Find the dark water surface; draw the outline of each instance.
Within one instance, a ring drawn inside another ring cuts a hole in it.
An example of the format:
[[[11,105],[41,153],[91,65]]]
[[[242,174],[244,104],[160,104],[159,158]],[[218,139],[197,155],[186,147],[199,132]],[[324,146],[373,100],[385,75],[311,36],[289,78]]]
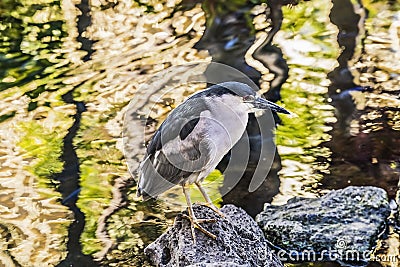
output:
[[[135,182],[130,176],[124,159],[122,138],[124,115],[132,98],[143,100],[145,110],[152,109],[149,133],[164,118],[173,107],[203,85],[181,86],[163,96],[160,102],[155,96],[148,98],[142,86],[149,83],[167,84],[172,78],[164,70],[185,64],[219,62],[240,70],[259,86],[265,97],[279,103],[295,113],[297,117],[281,117],[275,133],[277,152],[267,180],[253,193],[248,192],[248,175],[257,159],[258,135],[258,130],[250,123],[248,130],[253,150],[248,169],[240,183],[227,195],[221,196],[220,191],[226,184],[216,171],[211,178],[221,182],[211,187],[211,193],[219,204],[233,203],[241,206],[252,215],[258,214],[264,203],[283,204],[292,196],[317,197],[331,190],[353,185],[373,185],[386,189],[390,199],[395,199],[400,175],[400,6],[396,1],[373,1],[327,0],[302,2],[292,7],[275,5],[272,9],[265,5],[240,1],[207,1],[203,6],[195,1],[103,1],[1,0],[0,5],[0,214],[0,266],[144,266],[149,264],[142,250],[171,225],[175,215],[186,207],[179,187],[168,192],[156,201],[141,202],[136,196]],[[399,255],[399,234],[391,224],[378,243],[375,255]],[[373,262],[368,266],[398,266],[399,262]],[[336,263],[314,263],[295,266],[340,266]],[[141,144],[142,129],[130,133]],[[273,40],[266,35],[271,29],[277,31]],[[137,162],[143,153],[143,147],[137,146],[141,150],[133,160]],[[197,192],[193,194],[194,201],[202,200]],[[206,75],[213,75],[212,70],[204,68]],[[282,29],[276,28],[282,16]]]

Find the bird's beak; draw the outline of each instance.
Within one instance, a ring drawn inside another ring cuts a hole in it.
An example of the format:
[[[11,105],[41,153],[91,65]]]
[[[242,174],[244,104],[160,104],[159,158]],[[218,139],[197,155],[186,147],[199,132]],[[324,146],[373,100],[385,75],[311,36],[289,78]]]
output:
[[[292,113],[283,108],[278,105],[274,103],[264,99],[260,97],[256,97],[254,101],[252,103],[255,109],[265,110],[269,109],[278,113],[291,114],[293,114]]]

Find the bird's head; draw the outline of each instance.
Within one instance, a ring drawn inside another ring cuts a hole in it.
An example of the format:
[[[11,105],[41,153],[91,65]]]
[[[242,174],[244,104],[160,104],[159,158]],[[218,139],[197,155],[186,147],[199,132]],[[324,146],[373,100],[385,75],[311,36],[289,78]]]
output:
[[[228,95],[233,96],[238,99],[239,99],[240,103],[243,103],[247,105],[250,113],[263,110],[270,110],[278,113],[293,114],[282,107],[259,96],[256,93],[251,87],[246,84],[237,82],[226,82],[221,84],[215,85],[220,88],[215,88],[218,93],[222,95]]]
[[[267,100],[256,95],[249,94],[249,95],[242,96],[242,101],[248,105],[250,109],[250,112],[255,112],[261,110],[270,110],[278,113],[291,114],[291,113],[282,107],[274,103]]]

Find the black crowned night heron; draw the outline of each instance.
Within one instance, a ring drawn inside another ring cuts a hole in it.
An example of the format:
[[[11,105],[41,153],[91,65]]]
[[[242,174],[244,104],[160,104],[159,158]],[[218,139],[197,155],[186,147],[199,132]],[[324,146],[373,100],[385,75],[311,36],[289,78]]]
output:
[[[195,93],[171,112],[155,133],[148,145],[145,157],[139,168],[138,196],[143,196],[144,200],[155,197],[176,185],[181,185],[186,198],[189,216],[187,216],[191,223],[192,235],[195,242],[194,227],[213,238],[217,237],[199,224],[210,220],[196,219],[191,203],[188,185],[195,183],[206,201],[205,205],[220,214],[219,210],[213,205],[211,200],[200,183],[213,171],[224,156],[238,141],[244,133],[248,120],[248,114],[256,111],[269,109],[276,112],[290,114],[287,110],[275,104],[257,96],[254,90],[246,84],[235,82],[225,82]]]

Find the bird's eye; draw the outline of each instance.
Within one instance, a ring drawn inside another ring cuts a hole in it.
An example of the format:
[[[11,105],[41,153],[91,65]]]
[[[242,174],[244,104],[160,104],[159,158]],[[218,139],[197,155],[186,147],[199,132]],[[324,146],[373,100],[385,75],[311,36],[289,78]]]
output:
[[[246,102],[253,102],[255,99],[256,98],[252,95],[247,95],[243,97],[243,101]]]

